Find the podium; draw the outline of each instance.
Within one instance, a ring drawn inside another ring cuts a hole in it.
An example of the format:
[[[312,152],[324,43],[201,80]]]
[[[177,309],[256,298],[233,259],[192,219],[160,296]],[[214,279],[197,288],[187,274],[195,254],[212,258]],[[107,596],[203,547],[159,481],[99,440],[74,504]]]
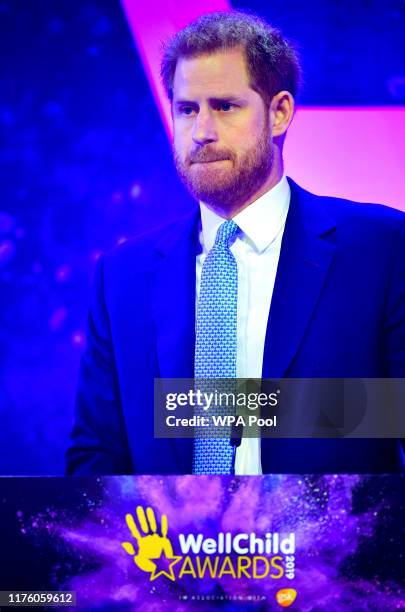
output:
[[[364,609],[393,610],[404,606],[404,530],[405,480],[402,475],[275,475],[260,476],[155,476],[0,478],[0,488],[2,568],[0,578],[1,606],[17,605],[16,594],[31,594],[30,605],[50,609],[73,606],[65,600],[69,592],[79,610],[133,610],[242,609],[275,610],[287,607],[297,610],[349,610]],[[35,594],[60,594],[49,608]]]

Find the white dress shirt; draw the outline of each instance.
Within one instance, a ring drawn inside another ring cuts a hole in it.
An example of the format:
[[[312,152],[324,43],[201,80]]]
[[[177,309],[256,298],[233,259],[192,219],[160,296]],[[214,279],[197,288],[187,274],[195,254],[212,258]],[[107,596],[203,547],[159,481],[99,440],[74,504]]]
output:
[[[232,218],[241,230],[231,249],[238,266],[237,360],[237,378],[262,378],[263,356],[267,323],[279,258],[282,238],[290,201],[290,187],[284,174],[280,181],[270,190]],[[201,217],[200,240],[202,251],[196,258],[196,298],[198,304],[202,266],[207,255],[213,246],[218,228],[226,220],[207,207],[204,203],[200,203]],[[236,450],[235,473],[239,475],[256,475],[262,473],[260,450],[260,438],[242,438],[241,444]]]

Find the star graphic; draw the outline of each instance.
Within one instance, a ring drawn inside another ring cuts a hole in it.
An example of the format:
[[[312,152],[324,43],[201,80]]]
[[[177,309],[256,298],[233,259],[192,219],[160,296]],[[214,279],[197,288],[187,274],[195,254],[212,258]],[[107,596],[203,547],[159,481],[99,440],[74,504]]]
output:
[[[162,549],[161,556],[153,560],[156,565],[152,572],[150,576],[150,581],[155,580],[159,575],[164,575],[173,581],[175,580],[175,574],[174,576],[173,566],[181,560],[183,556],[177,556],[172,554],[171,556],[167,556],[166,551]]]

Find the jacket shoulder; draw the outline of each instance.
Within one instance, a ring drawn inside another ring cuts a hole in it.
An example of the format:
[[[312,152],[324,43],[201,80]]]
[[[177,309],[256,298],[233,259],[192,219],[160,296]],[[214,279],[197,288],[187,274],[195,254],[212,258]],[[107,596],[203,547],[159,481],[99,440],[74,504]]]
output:
[[[358,202],[343,198],[338,197],[314,194],[302,188],[290,180],[291,190],[299,195],[300,199],[304,199],[311,207],[317,208],[321,211],[334,219],[338,225],[343,226],[354,227],[361,226],[364,230],[375,228],[378,232],[391,231],[399,231],[405,226],[405,212],[387,205],[368,202]]]
[[[333,209],[334,214],[342,220],[359,220],[371,223],[381,223],[395,226],[405,224],[405,212],[396,209],[387,205],[374,203],[370,202],[362,203],[341,198],[322,196],[316,196],[324,200],[324,205],[329,206]]]
[[[154,260],[158,252],[166,249],[187,232],[191,232],[198,218],[198,210],[193,210],[192,212],[175,220],[171,220],[151,229],[136,235],[106,252],[103,256],[107,267],[112,267],[131,264],[135,262],[143,266]]]

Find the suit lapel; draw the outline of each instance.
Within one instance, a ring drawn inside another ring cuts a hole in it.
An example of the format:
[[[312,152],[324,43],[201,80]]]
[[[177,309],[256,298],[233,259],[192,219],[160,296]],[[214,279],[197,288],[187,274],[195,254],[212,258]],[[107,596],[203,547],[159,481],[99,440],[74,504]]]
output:
[[[157,361],[160,378],[194,378],[194,372],[196,257],[199,243],[198,238],[199,213],[194,213],[179,221],[172,232],[161,240],[157,247],[156,254],[157,260],[152,274],[151,293],[151,302],[155,328]],[[179,472],[191,473],[193,439],[170,439],[168,443],[174,454],[179,467]]]
[[[192,378],[194,367],[195,304],[195,263],[198,240],[198,214],[193,215],[181,220],[176,227],[176,232],[164,237],[157,247],[157,263],[153,272],[152,279],[151,299],[156,333],[156,344],[160,378]]]
[[[319,297],[333,257],[334,249],[334,234],[335,224],[321,204],[318,198],[302,189],[289,179],[291,190],[291,199],[284,232],[267,327],[263,363],[263,378],[283,378],[298,349]]]

